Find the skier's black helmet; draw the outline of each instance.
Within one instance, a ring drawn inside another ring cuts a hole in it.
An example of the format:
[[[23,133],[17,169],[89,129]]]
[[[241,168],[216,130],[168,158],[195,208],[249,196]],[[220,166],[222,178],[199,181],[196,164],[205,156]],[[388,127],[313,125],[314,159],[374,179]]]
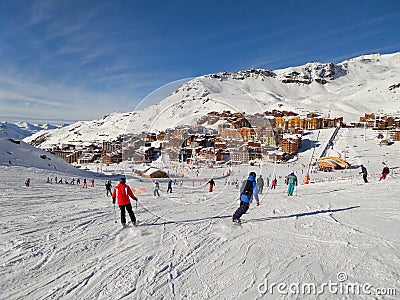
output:
[[[250,176],[256,177],[256,173],[254,172],[250,172],[249,175]]]
[[[120,178],[120,183],[126,183],[126,179],[127,178],[124,177]]]

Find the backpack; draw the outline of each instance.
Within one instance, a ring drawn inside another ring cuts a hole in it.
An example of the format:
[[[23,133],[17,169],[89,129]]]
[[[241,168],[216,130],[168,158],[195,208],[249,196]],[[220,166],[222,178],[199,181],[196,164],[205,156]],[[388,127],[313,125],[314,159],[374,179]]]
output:
[[[289,175],[287,178],[287,182],[285,183],[289,184],[293,184],[296,183],[297,179],[295,175]]]
[[[243,189],[242,194],[247,195],[245,196],[251,197],[253,193],[253,181],[248,180],[247,179]]]

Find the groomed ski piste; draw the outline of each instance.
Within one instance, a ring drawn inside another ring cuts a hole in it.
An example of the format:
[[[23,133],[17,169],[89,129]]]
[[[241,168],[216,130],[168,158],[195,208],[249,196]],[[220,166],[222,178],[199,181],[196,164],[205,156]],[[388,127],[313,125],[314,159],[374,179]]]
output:
[[[329,155],[344,154],[353,167],[363,163],[369,171],[369,183],[364,184],[358,168],[329,172],[310,173],[311,184],[303,184],[303,166],[308,166],[312,153],[321,152],[331,133],[323,131],[317,144],[311,142],[316,133],[305,135],[315,147],[302,152],[298,160],[283,164],[242,165],[233,167],[231,176],[216,180],[215,190],[209,194],[207,182],[184,181],[182,185],[173,185],[173,193],[166,194],[166,183],[161,183],[161,197],[153,197],[153,183],[149,180],[127,179],[131,188],[147,188],[148,193],[139,195],[138,209],[132,201],[140,226],[124,228],[120,225],[118,206],[115,211],[110,197],[106,197],[103,177],[95,177],[96,187],[87,189],[74,185],[44,183],[47,177],[82,177],[84,173],[58,172],[37,167],[19,160],[19,166],[8,164],[12,151],[8,150],[5,160],[1,151],[0,182],[1,220],[0,299],[346,299],[398,299],[400,291],[400,213],[398,192],[400,184],[399,166],[400,147],[398,142],[389,147],[379,147],[375,132],[359,130],[340,129]],[[231,225],[231,216],[238,206],[238,189],[230,183],[237,179],[241,182],[252,170],[267,177],[275,172],[279,183],[275,191],[265,187],[258,208],[253,202],[240,227]],[[288,197],[283,179],[294,168],[300,182],[293,196]],[[379,181],[383,160],[392,169],[385,181]],[[220,175],[228,169],[204,169],[201,177]],[[31,177],[31,187],[25,187],[24,180]]]

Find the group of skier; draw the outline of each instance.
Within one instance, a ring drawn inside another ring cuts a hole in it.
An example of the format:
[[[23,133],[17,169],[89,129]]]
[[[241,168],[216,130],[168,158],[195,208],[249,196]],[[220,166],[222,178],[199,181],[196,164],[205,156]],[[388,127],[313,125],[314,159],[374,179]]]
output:
[[[156,196],[160,197],[160,192],[159,194],[160,188],[160,184],[157,180],[155,181],[154,182],[154,188],[153,192],[154,196]],[[172,193],[172,189],[173,183],[175,184],[176,184],[176,179],[175,182],[171,179],[168,181],[167,188],[167,193]],[[215,181],[213,179],[209,179],[211,180],[206,183],[209,184],[209,192],[212,192],[215,185]],[[181,186],[183,182],[181,180]]]
[[[62,178],[58,178],[57,175],[54,179],[54,182],[58,184],[63,184],[80,185],[81,183],[81,179],[79,178],[78,177],[75,181],[75,178],[73,178],[69,181],[66,180]],[[88,187],[88,183],[86,178],[84,178],[82,188],[86,188]],[[46,183],[51,184],[53,183],[53,178],[51,177],[47,177]],[[91,178],[90,187],[95,187],[95,180]]]
[[[248,210],[253,199],[255,200],[258,207],[260,204],[259,194],[263,193],[265,182],[261,174],[256,179],[256,173],[252,171],[249,175],[246,180],[244,180],[240,189],[240,205],[233,214],[232,221],[237,224],[241,224],[241,218]],[[133,225],[137,225],[136,217],[133,211],[130,199],[135,200],[137,205],[138,198],[133,193],[131,189],[126,183],[126,178],[122,177],[112,191],[112,185],[111,180],[106,181],[105,184],[107,196],[111,195],[113,204],[118,204],[121,214],[121,222],[124,227],[127,223],[126,214],[127,211]],[[298,179],[293,170],[285,178],[285,183],[287,186],[287,196],[293,196],[295,188],[298,184]],[[384,163],[384,167],[379,181],[384,180],[390,171],[389,167]],[[365,183],[369,182],[367,178],[368,174],[366,167],[362,164],[360,174],[363,174],[363,178]],[[154,181],[154,196],[160,196],[159,192],[160,186],[159,181]],[[209,192],[212,192],[216,182],[211,178],[207,183],[209,186]],[[172,193],[172,187],[173,181],[170,179],[168,183],[167,193]],[[271,182],[271,189],[275,189],[277,184],[276,176]],[[30,184],[30,178],[28,178],[25,183],[28,188]],[[82,187],[87,187],[87,182],[84,178]],[[54,182],[62,183],[62,178],[59,182],[56,177]],[[48,178],[46,182],[51,183],[52,179]],[[91,186],[94,187],[94,180],[91,181]],[[77,184],[79,184],[81,180],[77,179]],[[74,180],[70,183],[74,185]],[[267,186],[269,185],[269,180]]]
[[[265,181],[261,174],[260,174],[256,181],[259,192],[261,195],[263,192],[265,184],[269,189],[269,187],[272,189],[276,189],[277,184],[277,180],[276,177],[273,178],[271,182],[271,188],[270,185],[270,179],[268,176]]]
[[[378,181],[385,180],[387,176],[390,172],[390,169],[385,162],[382,162],[382,163],[384,166],[382,170],[381,175]],[[364,183],[368,183],[368,172],[366,168],[362,163],[360,166],[361,167],[361,171],[358,173],[363,175],[362,176],[364,181]]]
[[[253,199],[255,200],[258,207],[260,204],[259,194],[263,193],[265,182],[261,174],[256,179],[256,173],[252,171],[248,175],[247,179],[243,181],[240,190],[240,205],[233,214],[231,221],[237,224],[241,224],[241,218],[248,210]],[[113,204],[118,204],[121,214],[121,222],[124,227],[127,223],[126,214],[127,211],[133,225],[137,225],[136,218],[131,205],[130,199],[135,200],[137,205],[138,198],[133,193],[130,187],[126,183],[126,178],[122,177],[112,191],[112,185],[111,180],[106,181],[105,184],[107,196],[111,195]],[[287,186],[287,196],[293,196],[295,188],[298,184],[298,179],[293,170],[285,178],[285,183]],[[384,163],[384,167],[379,181],[384,180],[390,171],[389,167]],[[368,174],[366,167],[362,164],[360,174],[363,174],[364,183],[368,182],[367,176]],[[160,186],[158,181],[154,181],[154,196],[160,196],[159,192]],[[216,182],[211,178],[207,183],[209,186],[209,192],[212,192]],[[173,181],[170,179],[168,183],[167,193],[172,193],[172,185]],[[277,182],[276,176],[271,182],[271,189],[275,189]],[[87,182],[84,178],[82,187],[87,187]],[[28,178],[25,183],[29,188],[30,182],[30,178]],[[48,178],[47,182],[51,183],[53,179]],[[94,187],[94,180],[92,180],[91,186]],[[59,183],[56,176],[55,181]],[[80,183],[78,178],[77,183],[78,185]]]
[[[57,175],[54,179],[54,182],[60,184],[68,184],[75,185],[75,182],[78,185],[80,185],[81,181],[80,178],[77,178],[75,181],[75,178],[73,178],[69,181],[68,181],[64,179],[63,181],[63,178],[58,178]],[[53,182],[53,177],[47,177],[46,183],[52,184]]]
[[[264,182],[261,174],[256,180],[256,172],[250,172],[247,180],[244,180],[240,189],[240,204],[238,209],[233,213],[232,220],[234,223],[241,224],[241,218],[248,210],[253,198],[254,198],[258,207],[260,205],[259,194],[263,192]],[[133,193],[130,187],[126,183],[126,178],[122,177],[117,187],[116,185],[111,195],[113,204],[117,203],[121,212],[121,222],[123,226],[126,226],[126,211],[127,211],[133,225],[137,225],[136,221],[136,217],[134,213],[130,202],[130,198],[138,202],[138,198]],[[292,173],[287,176],[288,195],[292,195],[294,187],[297,183],[297,178],[293,171]],[[158,181],[154,181],[154,196],[160,196],[159,191],[160,187]],[[216,182],[211,178],[207,183],[209,186],[209,192],[212,192]],[[107,192],[107,197],[111,190],[111,181],[107,181],[105,184]],[[167,192],[172,193],[172,180],[168,180],[168,185]]]
[[[57,175],[54,179],[54,182],[57,184],[81,185],[81,179],[79,178],[78,177],[75,181],[75,178],[73,178],[69,181],[65,180],[66,179],[58,178]],[[45,183],[49,184],[53,184],[53,177],[47,177]],[[88,184],[86,179],[87,178],[83,179],[83,183],[82,188],[87,188],[88,186]],[[30,186],[31,182],[30,178],[27,178],[25,182],[25,184],[28,188]],[[93,178],[90,183],[90,187],[95,187],[95,181]]]

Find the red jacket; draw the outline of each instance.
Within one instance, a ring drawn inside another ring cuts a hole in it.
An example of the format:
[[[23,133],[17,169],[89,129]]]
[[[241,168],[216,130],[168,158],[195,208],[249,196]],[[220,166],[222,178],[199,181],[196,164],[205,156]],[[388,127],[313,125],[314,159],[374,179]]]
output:
[[[137,200],[136,196],[135,196],[130,188],[130,187],[125,184],[121,183],[120,183],[116,186],[115,186],[113,191],[112,198],[117,200],[118,205],[125,205],[130,204],[130,200],[129,198],[130,196],[133,200]]]

